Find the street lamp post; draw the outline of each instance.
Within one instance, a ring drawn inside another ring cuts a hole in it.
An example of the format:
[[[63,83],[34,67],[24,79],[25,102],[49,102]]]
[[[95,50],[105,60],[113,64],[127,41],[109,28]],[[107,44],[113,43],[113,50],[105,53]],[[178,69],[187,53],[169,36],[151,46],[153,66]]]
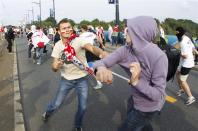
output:
[[[39,5],[40,11],[40,20],[39,18],[40,25],[41,27],[41,0],[38,1],[40,2],[31,2],[38,5]]]
[[[120,25],[119,20],[119,0],[108,0],[109,2],[109,4],[115,4],[115,24],[118,25],[119,28],[119,23]]]
[[[116,17],[116,25],[120,26],[119,25],[119,0],[116,0],[115,7],[116,5],[116,15],[115,13]]]
[[[30,22],[29,11],[27,13],[27,19],[28,23],[27,21],[28,25]]]
[[[32,24],[34,21],[34,13],[33,8],[32,6],[32,10],[27,10],[30,11],[32,12]]]
[[[54,0],[53,1],[53,14],[55,20],[55,4]]]
[[[25,18],[25,24],[28,24],[28,17],[27,19],[28,15],[29,14],[24,14]]]

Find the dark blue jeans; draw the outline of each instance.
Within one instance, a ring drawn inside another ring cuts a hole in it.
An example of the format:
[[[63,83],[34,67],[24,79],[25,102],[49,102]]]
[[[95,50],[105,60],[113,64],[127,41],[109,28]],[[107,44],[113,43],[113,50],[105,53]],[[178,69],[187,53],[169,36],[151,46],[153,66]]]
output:
[[[153,131],[153,130],[152,126],[150,122],[155,115],[159,114],[159,111],[149,112],[142,112],[138,110],[135,109],[133,105],[133,101],[131,96],[128,100],[127,111],[127,117],[121,126],[118,130],[119,131]]]
[[[31,51],[33,47],[34,47],[32,43],[29,43],[28,50],[28,57],[31,58]]]
[[[119,37],[116,36],[112,36],[112,45],[115,45],[113,44],[117,45],[118,40],[116,39]]]
[[[82,125],[82,121],[87,105],[88,88],[87,77],[82,77],[84,78],[81,78],[73,80],[67,80],[63,78],[61,78],[59,85],[59,87],[56,96],[54,98],[48,106],[46,111],[50,113],[54,112],[62,103],[64,99],[67,95],[71,89],[75,88],[78,98],[78,109],[75,116],[75,121],[74,126],[77,127],[81,127]]]

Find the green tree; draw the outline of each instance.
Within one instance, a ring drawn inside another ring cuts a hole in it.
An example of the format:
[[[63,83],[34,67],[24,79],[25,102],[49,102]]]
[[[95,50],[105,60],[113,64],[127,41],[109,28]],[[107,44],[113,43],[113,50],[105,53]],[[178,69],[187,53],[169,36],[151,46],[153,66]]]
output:
[[[80,25],[89,25],[90,23],[90,21],[84,20],[80,22]]]
[[[46,26],[49,27],[50,26],[55,27],[56,23],[56,19],[55,21],[54,17],[48,17],[47,19],[42,22],[42,25],[46,27]]]

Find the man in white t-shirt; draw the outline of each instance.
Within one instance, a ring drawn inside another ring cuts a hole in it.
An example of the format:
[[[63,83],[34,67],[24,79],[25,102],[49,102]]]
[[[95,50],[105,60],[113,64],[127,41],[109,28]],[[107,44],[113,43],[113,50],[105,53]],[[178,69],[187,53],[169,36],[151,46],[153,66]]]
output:
[[[83,39],[88,43],[93,44],[91,45],[96,46],[95,44],[97,43],[95,42],[99,43],[104,49],[104,46],[102,42],[103,42],[97,35],[92,32],[88,32],[88,26],[86,25],[81,25],[81,33],[79,37]],[[92,70],[93,68],[93,63],[95,60],[99,60],[100,58],[92,53],[88,51],[85,52],[88,65]],[[102,85],[102,83],[101,82],[97,80],[97,85],[95,86]],[[92,87],[95,89],[96,89],[96,87]]]
[[[108,34],[108,38],[110,42],[111,45],[112,43],[112,37],[113,29],[111,25],[109,23]]]
[[[52,113],[53,112],[60,106],[64,99],[71,89],[75,89],[78,96],[78,109],[76,113],[75,118],[74,127],[76,131],[82,131],[82,120],[86,109],[87,101],[88,90],[87,77],[85,76],[89,75],[85,71],[80,69],[72,63],[70,62],[65,63],[61,58],[62,51],[65,49],[65,44],[68,44],[71,34],[71,32],[73,29],[70,23],[67,19],[64,19],[59,22],[58,27],[58,31],[61,37],[61,40],[56,43],[53,49],[52,56],[51,54],[52,58],[53,56],[52,69],[56,73],[59,69],[61,73],[61,79],[59,83],[59,88],[56,95],[52,101],[48,106],[46,110],[43,115],[43,120],[46,121]],[[70,42],[69,44],[75,49],[76,55],[76,57],[80,59],[80,61],[86,65],[87,65],[85,54],[85,50],[87,50],[102,58],[107,54],[98,48],[93,46],[82,39],[78,37]]]
[[[189,37],[185,34],[185,30],[181,27],[178,27],[176,30],[176,35],[178,39],[181,49],[181,53],[180,62],[178,68],[177,75],[177,79],[180,89],[177,93],[178,96],[181,96],[182,93],[186,93],[188,95],[188,99],[185,104],[188,105],[189,105],[195,102],[195,98],[192,94],[189,86],[186,80],[187,80],[189,74],[192,67],[194,67],[194,61],[193,52],[194,50],[197,54],[198,53],[195,49],[194,45]]]
[[[53,41],[54,33],[54,29],[50,26],[48,30],[49,39],[52,41]]]
[[[39,26],[37,26],[36,29],[35,33],[34,31],[31,37],[32,43],[33,46],[36,54],[34,56],[35,59],[37,64],[40,65],[42,61],[41,62],[42,58],[42,53],[44,49],[45,46],[49,43],[49,39],[48,38],[43,32]]]

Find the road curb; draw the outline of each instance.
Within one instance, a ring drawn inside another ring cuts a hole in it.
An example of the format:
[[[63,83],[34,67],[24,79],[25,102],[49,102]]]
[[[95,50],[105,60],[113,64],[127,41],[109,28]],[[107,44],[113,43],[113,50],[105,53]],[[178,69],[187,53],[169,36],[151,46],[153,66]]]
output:
[[[13,69],[14,89],[14,125],[15,131],[25,131],[24,120],[22,105],[21,102],[22,104],[22,102],[19,86],[18,68],[17,65],[16,45],[14,42],[14,60]]]

